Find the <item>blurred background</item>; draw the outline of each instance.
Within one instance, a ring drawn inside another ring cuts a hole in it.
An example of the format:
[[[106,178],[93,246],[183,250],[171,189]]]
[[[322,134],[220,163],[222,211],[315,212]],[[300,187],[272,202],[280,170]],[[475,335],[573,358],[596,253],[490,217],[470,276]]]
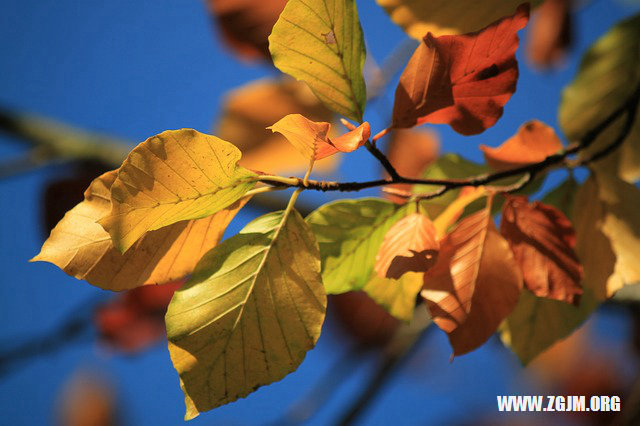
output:
[[[178,283],[149,290],[118,294],[103,291],[70,277],[51,264],[29,262],[62,214],[82,199],[82,193],[92,178],[114,167],[132,146],[166,129],[190,128],[214,133],[241,146],[247,165],[260,170],[297,173],[301,163],[289,149],[262,129],[289,112],[307,111],[310,117],[327,121],[332,117],[299,85],[283,78],[264,56],[265,40],[284,0],[138,1],[4,0],[0,21],[0,261],[0,417],[5,425],[171,425],[183,423],[184,405],[178,377],[169,359],[163,325],[163,311]],[[623,421],[614,414],[497,414],[496,394],[621,395],[623,408],[638,396],[639,314],[632,308],[604,304],[577,332],[536,359],[527,369],[494,337],[480,349],[449,362],[451,351],[445,334],[432,325],[425,333],[397,323],[363,294],[353,293],[332,299],[320,343],[307,356],[300,368],[282,381],[260,389],[247,398],[200,415],[192,424],[330,424],[352,421],[357,424],[577,424],[618,424]],[[557,128],[556,111],[563,86],[572,80],[582,53],[615,23],[639,10],[637,2],[601,0],[575,2],[548,0],[524,32],[518,55],[521,72],[517,90],[497,125],[477,137],[463,137],[440,125],[413,135],[395,135],[420,152],[407,156],[398,143],[388,149],[400,168],[415,174],[442,152],[455,152],[481,162],[480,142],[497,147],[526,120],[537,118]],[[367,105],[366,118],[376,132],[388,124],[397,77],[415,46],[374,1],[357,2],[369,54],[365,71],[370,92],[378,95]],[[319,166],[317,172],[342,180],[362,180],[381,176],[379,165],[363,150]],[[263,198],[243,209],[226,232],[233,235],[251,219],[281,204],[280,198]],[[299,207],[307,212],[337,194],[303,194]],[[558,184],[561,175],[548,178],[542,192]],[[372,189],[352,197],[380,194]]]

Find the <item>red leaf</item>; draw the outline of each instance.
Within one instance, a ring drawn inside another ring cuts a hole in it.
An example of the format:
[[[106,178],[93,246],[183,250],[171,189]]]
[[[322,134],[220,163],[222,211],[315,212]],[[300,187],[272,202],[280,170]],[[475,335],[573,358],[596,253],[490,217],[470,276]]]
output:
[[[577,304],[582,291],[580,283],[583,273],[582,268],[573,248],[575,244],[575,232],[570,222],[562,212],[551,206],[536,202],[529,204],[525,196],[510,196],[504,204],[501,225],[501,233],[508,240],[515,257],[522,271],[525,286],[537,296],[564,301],[570,303]]]
[[[520,5],[513,15],[499,20],[480,31],[463,35],[452,35],[435,37],[429,32],[412,57],[401,77],[396,93],[392,127],[408,127],[425,123],[450,124],[454,130],[465,135],[477,134],[494,125],[502,114],[504,106],[516,89],[518,70],[515,54],[519,40],[517,32],[527,24],[529,17],[529,4]]]
[[[430,219],[426,215],[415,213],[405,217],[392,226],[387,232],[378,252],[376,259],[375,270],[380,277],[398,279],[406,272],[425,272],[435,264],[439,249],[439,244],[436,238],[436,229]]]

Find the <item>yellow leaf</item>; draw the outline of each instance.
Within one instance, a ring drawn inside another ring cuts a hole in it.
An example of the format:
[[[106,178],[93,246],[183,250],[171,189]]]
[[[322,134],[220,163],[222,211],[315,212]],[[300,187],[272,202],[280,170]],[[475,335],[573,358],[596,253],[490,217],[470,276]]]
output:
[[[413,318],[414,311],[416,303],[416,297],[423,285],[423,273],[415,272],[407,272],[398,279],[383,278],[374,273],[370,280],[362,289],[365,292],[377,303],[382,306],[392,315],[398,319],[408,322]]]
[[[330,122],[333,114],[321,104],[305,83],[286,78],[277,80],[265,79],[252,82],[229,92],[226,96],[216,128],[216,135],[225,140],[232,141],[243,153],[239,164],[244,167],[269,173],[289,175],[305,172],[308,168],[308,161],[300,157],[282,135],[273,133],[266,128],[288,114],[299,113],[313,120]],[[320,173],[327,173],[336,169],[339,156],[317,161],[313,168]]]
[[[41,251],[32,261],[45,261],[55,264],[70,275],[101,288],[116,291],[131,289],[143,285],[168,283],[184,277],[192,272],[199,259],[219,242],[226,227],[238,211],[248,200],[247,198],[238,201],[231,206],[209,217],[197,220],[185,221],[145,234],[128,253],[121,254],[114,246],[110,236],[96,221],[108,214],[110,209],[110,189],[116,177],[116,170],[104,174],[93,181],[85,193],[85,200],[69,211],[53,230],[50,237],[45,242]]]
[[[118,171],[117,177],[111,188],[111,213],[98,222],[110,233],[117,249],[124,252],[146,233],[181,221],[206,217],[231,205],[255,185],[257,177],[254,173],[236,165],[242,154],[235,146],[214,136],[206,135],[191,129],[167,131],[150,138],[140,144],[131,152]]]
[[[320,275],[320,255],[316,241],[309,227],[295,210],[272,213],[259,218],[245,227],[241,233],[228,239],[209,252],[199,263],[190,281],[175,293],[167,311],[166,320],[170,354],[175,367],[179,373],[187,407],[186,419],[190,419],[202,412],[244,397],[259,387],[281,379],[297,368],[319,337],[326,310],[326,297]]]
[[[625,285],[634,284],[640,281],[640,264],[637,257],[640,252],[640,212],[637,207],[637,203],[640,198],[640,190],[633,185],[611,175],[605,174],[597,174],[590,177],[579,189],[575,199],[573,216],[577,236],[576,251],[584,267],[584,287],[589,287],[599,301],[610,297]]]
[[[408,35],[416,39],[421,39],[429,32],[436,36],[454,34],[462,34],[480,30],[495,21],[514,12],[517,6],[521,4],[523,0],[484,0],[480,2],[473,0],[460,0],[443,2],[434,0],[377,0],[378,4],[384,8],[394,22],[405,30]],[[535,7],[543,0],[534,0],[530,2]]]

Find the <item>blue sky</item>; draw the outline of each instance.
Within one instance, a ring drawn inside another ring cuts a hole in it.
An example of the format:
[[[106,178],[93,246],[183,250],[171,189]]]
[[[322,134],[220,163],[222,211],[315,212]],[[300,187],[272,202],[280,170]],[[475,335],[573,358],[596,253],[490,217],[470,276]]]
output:
[[[0,24],[0,105],[45,115],[76,125],[139,142],[166,129],[189,127],[209,132],[225,91],[276,72],[265,66],[248,66],[236,60],[215,37],[201,1],[157,0],[153,2],[134,1],[4,0]],[[7,425],[51,424],[53,408],[60,389],[78,367],[99,370],[113,378],[128,424],[179,425],[183,415],[183,398],[165,346],[161,345],[137,357],[118,357],[91,343],[79,343],[51,356],[35,359],[0,379],[0,414]],[[41,246],[40,200],[43,184],[60,170],[50,168],[0,181],[1,223],[0,341],[4,349],[20,342],[24,337],[50,330],[82,302],[103,292],[69,277],[51,265],[26,263]],[[441,423],[472,411],[494,406],[495,395],[517,391],[521,386],[516,358],[492,340],[478,351],[448,363],[450,351],[445,334],[435,331],[425,340],[405,371],[398,374],[363,421],[367,424]],[[577,31],[573,54],[560,70],[547,73],[534,72],[521,60],[519,86],[497,126],[474,138],[466,138],[438,125],[444,151],[455,151],[473,159],[481,159],[478,142],[495,146],[514,133],[522,122],[535,118],[555,126],[557,106],[562,88],[574,75],[579,55],[614,23],[638,9],[620,2],[600,0],[584,7],[576,16]],[[252,424],[272,421],[325,373],[347,348],[329,323],[325,334],[297,372],[243,400],[201,416],[193,424]],[[405,36],[372,1],[358,1],[369,52],[380,62]],[[315,424],[326,424],[342,411],[374,364],[367,358],[315,419]],[[378,166],[363,152],[356,152],[339,172],[344,179],[376,176]],[[598,317],[596,329],[606,331],[617,345],[629,330],[624,315],[603,313]],[[24,148],[0,134],[0,159],[21,153]],[[376,130],[385,124],[372,107],[366,115]],[[235,231],[255,213],[244,212],[230,230]]]

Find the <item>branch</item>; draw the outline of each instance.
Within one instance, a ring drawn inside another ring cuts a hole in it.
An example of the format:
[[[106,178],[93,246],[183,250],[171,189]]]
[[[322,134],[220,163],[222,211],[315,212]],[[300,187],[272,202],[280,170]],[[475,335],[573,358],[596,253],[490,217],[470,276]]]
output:
[[[577,165],[584,165],[603,157],[617,148],[628,136],[634,121],[640,99],[640,86],[638,86],[631,96],[624,103],[590,131],[578,142],[571,144],[564,150],[558,153],[547,157],[542,161],[503,171],[475,176],[464,179],[423,179],[409,178],[398,175],[386,158],[377,148],[368,142],[366,146],[384,165],[391,177],[386,179],[358,182],[345,182],[309,180],[305,182],[300,178],[295,177],[267,176],[261,176],[260,181],[273,186],[295,187],[319,191],[337,191],[346,192],[357,191],[368,188],[397,184],[414,184],[440,186],[434,193],[425,195],[426,198],[433,198],[442,195],[451,190],[466,186],[484,186],[511,177],[529,174],[523,185],[534,178],[538,174],[555,166],[565,165],[567,167],[575,167],[569,161],[569,157],[587,148],[596,140],[598,136],[620,117],[626,113],[626,120],[620,133],[614,141],[588,159],[580,161]]]

